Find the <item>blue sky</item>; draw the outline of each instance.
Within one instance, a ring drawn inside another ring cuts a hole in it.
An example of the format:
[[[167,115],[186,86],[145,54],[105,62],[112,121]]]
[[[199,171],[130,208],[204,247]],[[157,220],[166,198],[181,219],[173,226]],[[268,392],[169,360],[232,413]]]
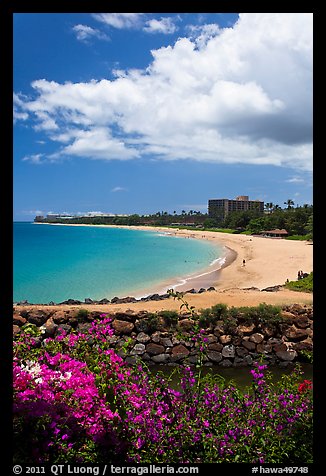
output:
[[[244,195],[283,206],[289,198],[299,205],[312,202],[312,14],[306,13],[130,13],[14,13],[14,220],[32,220],[36,214],[98,212],[124,214],[135,213],[144,214],[164,211],[199,210],[206,213],[208,198],[233,198]]]

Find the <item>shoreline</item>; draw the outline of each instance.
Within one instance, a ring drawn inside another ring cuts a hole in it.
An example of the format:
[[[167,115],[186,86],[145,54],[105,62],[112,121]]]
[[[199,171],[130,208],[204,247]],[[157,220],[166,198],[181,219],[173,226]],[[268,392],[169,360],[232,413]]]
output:
[[[144,288],[135,290],[131,288],[122,297],[132,296],[139,300],[152,294],[158,294],[162,295],[166,293],[168,289],[173,289],[180,292],[184,292],[193,288],[197,290],[216,286],[220,278],[222,269],[230,264],[236,257],[236,252],[227,246],[220,244],[217,240],[208,239],[220,252],[222,247],[223,254],[214,260],[207,266],[189,274],[172,277],[165,280],[156,285],[148,286]],[[176,228],[145,226],[111,225],[77,224],[65,223],[48,223],[34,222],[34,224],[57,226],[92,227],[105,228],[130,229],[130,230],[154,232],[162,234],[187,239],[185,238],[194,239],[207,240],[206,234],[202,237],[198,236],[191,230],[185,230]],[[193,230],[197,232],[202,230]]]
[[[193,288],[197,289],[215,287],[215,291],[206,291],[201,294],[187,294],[187,300],[197,307],[210,307],[218,302],[224,302],[229,305],[240,303],[240,305],[263,302],[275,303],[297,302],[312,303],[312,293],[305,293],[282,289],[276,292],[264,292],[263,289],[275,286],[282,286],[288,278],[291,282],[296,280],[298,270],[309,273],[313,270],[313,246],[310,242],[245,235],[205,231],[196,229],[192,230],[164,227],[76,224],[54,224],[50,225],[75,226],[90,226],[119,228],[166,233],[170,233],[176,236],[208,240],[227,250],[225,262],[217,269],[206,269],[198,275],[186,277],[185,282],[179,284],[175,283],[173,290],[184,292]],[[178,309],[179,303],[170,298],[154,302],[139,301],[135,303],[123,304],[108,304],[102,306],[105,308],[129,309],[131,308],[155,310],[156,309]],[[99,309],[102,305],[94,304],[95,309]],[[167,291],[162,291],[165,286],[161,286],[159,294]],[[147,294],[153,294],[153,288]],[[79,306],[92,306],[83,304]]]

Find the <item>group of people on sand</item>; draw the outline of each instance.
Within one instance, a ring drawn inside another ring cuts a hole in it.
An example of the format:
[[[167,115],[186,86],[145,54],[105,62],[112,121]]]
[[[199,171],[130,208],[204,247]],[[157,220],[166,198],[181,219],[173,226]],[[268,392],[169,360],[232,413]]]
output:
[[[298,272],[298,280],[302,279],[308,276],[308,273],[303,273],[302,269],[301,271],[300,269]]]

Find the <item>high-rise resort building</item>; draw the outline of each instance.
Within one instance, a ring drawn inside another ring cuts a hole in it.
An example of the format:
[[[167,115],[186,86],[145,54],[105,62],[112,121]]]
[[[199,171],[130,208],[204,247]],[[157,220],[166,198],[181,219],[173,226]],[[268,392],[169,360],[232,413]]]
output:
[[[262,213],[264,212],[264,202],[257,200],[249,200],[249,196],[239,196],[234,199],[210,199],[208,202],[208,213],[210,218],[223,219],[230,213],[237,211],[257,210]]]

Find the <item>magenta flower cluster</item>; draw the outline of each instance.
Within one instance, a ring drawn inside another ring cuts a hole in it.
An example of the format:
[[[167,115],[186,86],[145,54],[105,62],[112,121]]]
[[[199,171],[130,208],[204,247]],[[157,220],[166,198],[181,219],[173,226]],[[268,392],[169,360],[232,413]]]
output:
[[[15,457],[20,463],[69,462],[189,463],[212,462],[234,462],[267,463],[296,461],[299,444],[302,457],[307,463],[311,457],[312,400],[311,382],[302,384],[300,371],[296,370],[291,376],[285,376],[280,385],[273,385],[266,375],[266,365],[257,364],[251,371],[253,382],[251,389],[244,392],[232,385],[225,385],[211,378],[201,376],[196,370],[186,367],[181,370],[179,389],[173,388],[165,377],[159,373],[155,375],[141,364],[130,366],[110,348],[110,338],[113,334],[109,319],[103,314],[100,320],[94,321],[87,332],[67,335],[63,333],[55,339],[46,339],[41,347],[35,337],[23,332],[14,345],[14,415]]]

